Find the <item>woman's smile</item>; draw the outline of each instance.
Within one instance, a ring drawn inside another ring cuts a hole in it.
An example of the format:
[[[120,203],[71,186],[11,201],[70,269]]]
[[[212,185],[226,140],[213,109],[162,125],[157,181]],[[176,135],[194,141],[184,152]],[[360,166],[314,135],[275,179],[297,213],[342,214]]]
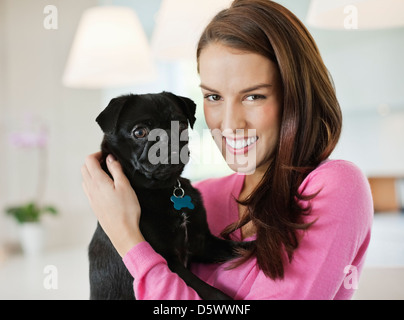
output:
[[[251,149],[256,147],[256,144],[258,140],[258,136],[254,136],[250,137],[240,137],[236,138],[228,137],[223,137],[223,140],[224,138],[226,144],[227,150],[233,154],[238,155],[244,154],[248,153]]]

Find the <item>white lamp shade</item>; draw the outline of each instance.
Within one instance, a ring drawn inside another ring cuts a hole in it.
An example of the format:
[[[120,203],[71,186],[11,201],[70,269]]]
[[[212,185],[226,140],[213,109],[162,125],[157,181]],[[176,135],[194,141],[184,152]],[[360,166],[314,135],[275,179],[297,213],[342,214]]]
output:
[[[307,18],[307,22],[310,26],[327,29],[347,29],[345,23],[350,13],[350,8],[354,7],[357,15],[358,29],[362,30],[367,29],[374,29],[398,27],[404,26],[404,0],[311,0]]]
[[[150,47],[143,29],[134,11],[130,8],[110,6],[103,6],[87,9],[83,14],[77,30],[63,78],[63,84],[68,87],[87,88],[102,88],[126,86],[152,81],[156,77],[156,73],[152,58]]]
[[[221,10],[229,7],[233,0],[163,0],[157,16],[156,24],[152,39],[152,50],[154,55],[157,59],[165,61],[185,59],[195,59],[198,40],[203,30],[214,16]]]

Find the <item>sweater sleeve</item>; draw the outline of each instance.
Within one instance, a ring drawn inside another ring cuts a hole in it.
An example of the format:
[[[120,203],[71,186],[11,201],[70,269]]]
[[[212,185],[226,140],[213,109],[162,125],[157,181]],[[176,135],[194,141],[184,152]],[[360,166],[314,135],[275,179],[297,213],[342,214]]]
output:
[[[292,262],[285,267],[285,278],[281,280],[270,280],[260,270],[256,275],[250,291],[242,298],[247,299],[350,299],[358,283],[365,257],[365,253],[369,243],[373,212],[373,207],[369,185],[366,179],[357,167],[347,161],[333,161],[323,165],[310,175],[302,185],[301,190],[306,195],[321,191],[311,202],[312,212],[306,221],[317,221],[304,233],[298,248],[294,254]]]
[[[153,249],[149,243],[145,241],[132,248],[123,259],[124,264],[130,273],[134,278],[134,290],[136,299],[141,300],[202,300],[195,290],[187,285],[184,280],[175,273],[170,270],[165,259]],[[231,189],[232,184],[226,181],[223,186]],[[209,203],[203,203],[208,207],[213,204]],[[198,188],[198,184],[193,186]],[[220,216],[215,218],[222,218]]]
[[[132,248],[124,257],[123,262],[128,270],[134,278],[134,290],[136,299],[141,300],[199,300],[201,299],[195,290],[187,286],[185,282],[176,274],[169,269],[166,261],[162,256],[155,252],[148,242],[143,242]]]

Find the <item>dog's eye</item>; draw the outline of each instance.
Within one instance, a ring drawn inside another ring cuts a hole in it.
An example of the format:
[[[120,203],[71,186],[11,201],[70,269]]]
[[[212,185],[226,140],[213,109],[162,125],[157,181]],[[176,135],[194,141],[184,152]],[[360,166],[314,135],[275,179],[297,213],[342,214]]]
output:
[[[188,123],[180,123],[179,126],[179,131],[181,132],[187,129],[188,129]]]
[[[132,133],[134,137],[138,139],[143,138],[144,138],[149,134],[149,130],[147,128],[143,127],[138,127],[134,129]]]

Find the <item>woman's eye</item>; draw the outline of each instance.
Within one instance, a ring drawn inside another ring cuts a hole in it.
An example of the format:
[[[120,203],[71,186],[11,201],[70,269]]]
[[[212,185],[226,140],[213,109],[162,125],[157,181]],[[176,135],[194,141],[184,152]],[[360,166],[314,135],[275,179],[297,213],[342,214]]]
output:
[[[139,139],[144,138],[149,134],[149,130],[147,128],[143,127],[137,127],[139,128],[135,128],[132,133],[135,138]]]
[[[251,95],[249,96],[248,96],[244,99],[247,101],[253,101],[258,100],[265,99],[265,96],[261,95]]]
[[[221,96],[214,94],[208,94],[210,95],[206,95],[205,98],[206,99],[209,101],[216,102],[221,100]]]

